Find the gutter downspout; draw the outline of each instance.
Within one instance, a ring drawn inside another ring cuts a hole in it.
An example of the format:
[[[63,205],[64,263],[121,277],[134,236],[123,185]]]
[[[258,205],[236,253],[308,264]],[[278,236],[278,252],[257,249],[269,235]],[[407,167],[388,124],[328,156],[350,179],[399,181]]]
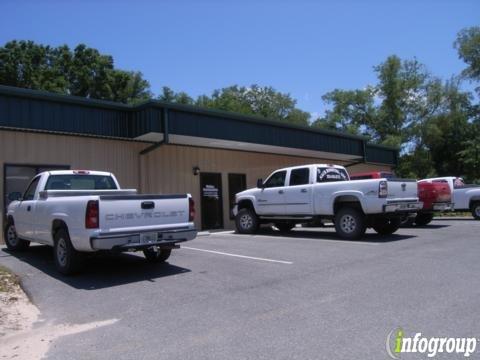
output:
[[[151,145],[141,151],[140,151],[139,155],[144,155],[156,149],[164,144],[168,144],[169,142],[169,127],[168,116],[168,112],[167,108],[163,108],[163,124],[164,136],[162,140]]]
[[[140,151],[138,159],[139,160],[138,167],[138,183],[140,188],[140,192],[143,192],[142,183],[143,176],[142,169],[142,155],[145,155],[160,147],[164,144],[169,144],[169,127],[168,114],[168,110],[165,106],[162,111],[163,129],[164,135],[162,140],[151,145]]]

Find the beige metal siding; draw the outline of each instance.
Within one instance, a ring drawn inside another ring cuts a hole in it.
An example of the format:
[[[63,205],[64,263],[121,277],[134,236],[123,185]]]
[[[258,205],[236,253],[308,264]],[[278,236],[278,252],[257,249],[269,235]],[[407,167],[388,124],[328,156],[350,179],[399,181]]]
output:
[[[138,152],[146,146],[145,144],[124,141],[110,140],[58,135],[9,131],[0,131],[0,188],[2,192],[0,199],[0,219],[3,219],[4,205],[3,183],[4,177],[4,164],[51,165],[68,165],[73,169],[90,169],[110,171],[116,175],[122,187],[129,188],[137,188],[139,177],[139,161]]]
[[[233,230],[234,223],[229,220],[228,173],[246,174],[248,188],[256,185],[257,178],[265,178],[276,168],[313,163],[330,162],[340,163],[329,159],[309,158],[219,149],[194,147],[175,145],[164,145],[142,157],[138,154],[148,144],[134,142],[48,134],[10,131],[0,131],[0,188],[3,192],[4,164],[61,165],[68,165],[73,169],[86,169],[110,171],[115,174],[123,188],[135,188],[144,193],[191,193],[196,203],[197,214],[196,225],[200,228],[201,210],[200,197],[200,176],[193,176],[193,166],[199,166],[202,172],[216,172],[222,174],[224,226]],[[363,164],[350,167],[349,171],[389,170],[388,166]],[[3,220],[4,199],[2,195],[0,202],[0,215]]]
[[[308,158],[280,155],[207,148],[192,147],[175,145],[165,145],[144,156],[142,163],[143,182],[142,187],[145,192],[152,193],[181,193],[186,192],[191,193],[195,201],[197,213],[196,220],[196,226],[200,229],[201,210],[200,197],[200,176],[193,176],[193,167],[198,166],[202,172],[222,173],[222,186],[224,227],[228,229],[234,229],[234,223],[229,219],[228,174],[233,173],[246,174],[247,182],[247,188],[254,187],[258,178],[266,178],[271,172],[277,168],[315,163],[331,163],[333,160],[314,158]],[[356,172],[374,170],[388,170],[389,166],[380,166],[365,164],[352,166],[349,170]]]

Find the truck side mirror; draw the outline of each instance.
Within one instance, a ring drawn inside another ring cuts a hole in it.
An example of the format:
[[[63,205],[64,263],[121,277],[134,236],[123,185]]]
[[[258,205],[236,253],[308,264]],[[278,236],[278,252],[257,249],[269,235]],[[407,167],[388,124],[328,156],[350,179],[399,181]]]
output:
[[[257,188],[264,188],[263,179],[262,180],[261,178],[257,180]]]

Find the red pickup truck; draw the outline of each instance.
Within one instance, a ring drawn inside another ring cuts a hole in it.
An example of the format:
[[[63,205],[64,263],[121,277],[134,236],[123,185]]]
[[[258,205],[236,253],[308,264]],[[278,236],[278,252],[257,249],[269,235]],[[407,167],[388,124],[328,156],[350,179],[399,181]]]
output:
[[[412,224],[414,223],[419,226],[424,226],[431,222],[435,211],[447,211],[452,209],[452,199],[450,187],[447,182],[429,182],[420,180],[418,183],[418,194],[419,200],[423,202],[423,209],[417,213],[416,217],[407,219],[407,223]],[[350,175],[351,180],[371,179],[384,178],[388,179],[395,178],[395,174],[393,172],[383,171],[378,171],[376,172],[355,173]]]

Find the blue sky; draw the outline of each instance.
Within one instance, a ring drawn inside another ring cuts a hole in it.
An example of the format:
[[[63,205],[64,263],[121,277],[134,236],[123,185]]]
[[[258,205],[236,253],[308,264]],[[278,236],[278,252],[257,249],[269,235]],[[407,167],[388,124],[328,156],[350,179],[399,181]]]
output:
[[[300,108],[313,113],[321,113],[325,107],[321,99],[323,94],[336,88],[349,89],[364,87],[375,82],[375,74],[371,68],[393,53],[403,58],[417,57],[432,73],[445,79],[460,72],[464,67],[452,44],[458,31],[464,27],[480,25],[480,0],[428,0],[300,1],[225,0],[195,1],[128,1],[124,0],[108,1],[94,0],[42,1],[0,0],[0,45],[12,39],[27,39],[54,46],[66,43],[72,47],[79,43],[84,43],[114,57],[116,66],[124,69],[141,71],[150,82],[154,93],[158,94],[162,86],[169,86],[178,91],[183,90],[194,96],[233,84],[248,85],[252,84],[269,85],[296,98]]]

